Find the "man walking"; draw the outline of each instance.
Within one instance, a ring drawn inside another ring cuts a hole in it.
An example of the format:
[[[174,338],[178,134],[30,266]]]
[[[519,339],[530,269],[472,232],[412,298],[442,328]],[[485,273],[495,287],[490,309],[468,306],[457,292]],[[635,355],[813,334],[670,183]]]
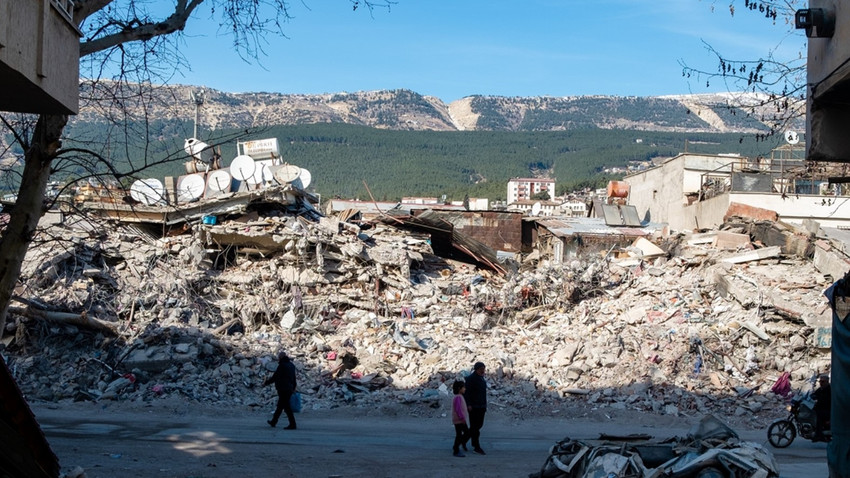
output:
[[[473,452],[483,455],[486,454],[480,445],[480,431],[483,426],[485,413],[487,408],[487,383],[483,377],[486,369],[484,363],[480,362],[476,362],[473,367],[473,371],[465,380],[465,386],[466,390],[464,396],[466,402],[469,410],[470,432],[471,443],[473,447]]]
[[[278,394],[278,400],[274,414],[271,420],[266,421],[270,426],[275,427],[282,412],[285,412],[289,423],[284,429],[291,430],[297,429],[293,411],[291,405],[291,398],[296,389],[296,374],[295,367],[285,352],[280,352],[278,366],[276,370],[272,376],[264,381],[263,386],[274,383]]]

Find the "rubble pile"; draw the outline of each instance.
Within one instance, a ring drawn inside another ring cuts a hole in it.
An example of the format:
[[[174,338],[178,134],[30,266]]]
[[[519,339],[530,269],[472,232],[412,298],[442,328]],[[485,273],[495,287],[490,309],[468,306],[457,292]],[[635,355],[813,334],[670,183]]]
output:
[[[534,254],[507,275],[433,254],[427,235],[410,233],[382,223],[351,224],[326,217],[315,223],[299,217],[255,214],[214,225],[198,224],[185,234],[158,238],[119,225],[96,233],[66,221],[47,232],[57,240],[35,244],[28,255],[17,294],[24,306],[12,305],[2,351],[22,390],[30,399],[150,401],[177,396],[212,404],[266,406],[275,392],[259,385],[276,368],[276,352],[286,349],[299,367],[299,387],[308,409],[353,405],[407,404],[422,414],[442,405],[452,382],[479,360],[487,363],[491,406],[512,413],[543,413],[569,405],[603,410],[634,409],[663,414],[736,416],[735,422],[762,426],[783,408],[783,399],[770,389],[785,371],[795,387],[804,387],[812,376],[829,368],[829,347],[816,323],[829,324],[830,311],[821,291],[833,281],[816,270],[809,259],[767,251],[741,233],[725,231],[654,239],[666,254],[644,258],[636,247],[555,264]],[[729,247],[729,234],[747,238]]]
[[[775,459],[769,451],[757,443],[743,441],[732,429],[712,415],[705,415],[689,432],[686,437],[673,437],[660,442],[644,442],[634,436],[609,436],[597,444],[565,438],[552,447],[549,456],[539,472],[529,474],[529,478],[589,478],[605,476],[653,477],[666,476],[689,477],[726,476],[778,476],[779,470]]]

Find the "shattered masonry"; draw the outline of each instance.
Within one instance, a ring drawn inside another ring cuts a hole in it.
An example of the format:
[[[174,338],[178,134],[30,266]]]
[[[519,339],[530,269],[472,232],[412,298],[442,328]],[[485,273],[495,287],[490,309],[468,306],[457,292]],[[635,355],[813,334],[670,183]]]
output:
[[[231,216],[215,225],[195,224],[187,234],[155,239],[134,227],[93,228],[67,220],[44,233],[64,240],[35,244],[28,255],[17,294],[28,302],[14,305],[3,341],[10,370],[29,399],[155,401],[169,395],[228,405],[266,406],[273,392],[259,386],[276,365],[273,358],[279,349],[288,350],[299,368],[299,385],[308,408],[331,408],[341,401],[366,406],[383,403],[441,404],[451,381],[478,360],[488,363],[492,405],[519,414],[564,405],[637,410],[689,416],[708,413],[737,416],[736,422],[762,426],[783,409],[783,400],[769,391],[782,372],[790,372],[793,385],[802,388],[813,374],[829,369],[829,310],[821,291],[834,279],[816,270],[809,256],[816,243],[828,250],[827,242],[778,222],[730,221],[718,232],[638,239],[633,246],[594,253],[556,265],[544,251],[529,255],[516,272],[435,256],[427,232],[412,232],[393,221],[352,223],[324,217],[317,222],[272,210]],[[757,237],[781,238],[782,245],[768,245]]]

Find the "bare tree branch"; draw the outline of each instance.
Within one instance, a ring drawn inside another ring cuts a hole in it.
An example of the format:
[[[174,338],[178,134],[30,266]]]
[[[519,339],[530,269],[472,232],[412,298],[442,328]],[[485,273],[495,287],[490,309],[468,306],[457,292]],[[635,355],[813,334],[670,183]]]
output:
[[[5,330],[6,315],[26,252],[36,233],[40,217],[56,198],[46,197],[49,179],[61,172],[67,173],[64,186],[69,188],[76,178],[111,177],[116,181],[129,177],[154,164],[176,160],[183,152],[152,152],[150,101],[155,101],[151,92],[154,79],[169,80],[185,60],[179,49],[179,34],[203,6],[208,8],[210,18],[219,18],[219,33],[231,36],[234,47],[244,59],[259,59],[263,54],[263,46],[271,35],[283,35],[282,23],[291,19],[288,0],[169,0],[109,0],[75,0],[73,16],[83,35],[80,45],[80,76],[93,80],[99,86],[84,92],[90,96],[80,101],[104,102],[103,111],[116,110],[121,112],[114,117],[106,116],[111,133],[117,131],[124,135],[122,159],[130,158],[133,145],[127,138],[142,139],[144,146],[142,165],[119,165],[115,162],[118,155],[108,142],[102,145],[102,151],[94,151],[97,145],[79,146],[80,140],[63,150],[63,141],[73,143],[63,136],[68,119],[65,115],[42,114],[33,124],[25,115],[18,121],[2,116],[2,126],[13,133],[14,141],[21,149],[22,169],[19,173],[3,175],[3,181],[15,176],[18,195],[8,222],[0,233],[0,338]],[[391,8],[392,0],[349,0],[355,11],[360,5],[372,12],[377,8]],[[15,157],[12,166],[17,167],[21,160]]]
[[[794,122],[801,119],[805,113],[806,73],[806,61],[802,52],[795,58],[775,59],[775,50],[768,51],[763,58],[743,60],[729,58],[704,41],[705,48],[717,58],[717,71],[711,71],[695,68],[680,60],[683,76],[687,79],[696,81],[708,88],[713,82],[720,81],[729,92],[752,93],[751,95],[740,95],[741,101],[729,103],[729,110],[739,109],[769,127],[770,131],[766,134],[757,133],[757,139],[763,139],[781,131]],[[788,29],[787,36],[794,33],[793,20],[799,0],[777,1],[749,0],[733,1],[726,6],[733,17],[738,10],[737,5],[743,6],[743,10],[760,15],[775,25],[780,23]],[[710,6],[714,12],[716,1]]]
[[[80,53],[81,57],[127,43],[139,40],[146,41],[157,36],[167,35],[184,29],[187,21],[193,12],[205,0],[193,0],[188,3],[184,0],[178,0],[175,5],[175,10],[169,17],[159,22],[146,21],[139,18],[133,18],[126,22],[111,22],[94,33],[99,34],[112,28],[108,27],[119,28],[119,31],[92,39],[81,42]]]

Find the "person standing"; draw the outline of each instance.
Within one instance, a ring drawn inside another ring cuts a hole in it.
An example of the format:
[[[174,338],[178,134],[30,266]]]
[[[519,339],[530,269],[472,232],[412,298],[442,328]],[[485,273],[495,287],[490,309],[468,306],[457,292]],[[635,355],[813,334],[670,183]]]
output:
[[[452,403],[452,420],[455,430],[455,438],[453,446],[453,456],[458,457],[465,457],[464,453],[459,450],[461,446],[467,451],[466,443],[469,438],[469,428],[467,423],[468,409],[463,394],[465,390],[465,382],[458,380],[453,383],[453,389],[454,397]]]
[[[480,445],[480,431],[483,426],[485,416],[487,408],[487,384],[484,378],[486,368],[484,363],[480,362],[476,362],[473,368],[473,372],[466,377],[464,398],[468,406],[470,427],[470,435],[473,452],[483,455],[486,454]]]
[[[264,381],[263,386],[274,383],[278,395],[278,399],[275,411],[272,419],[266,422],[272,427],[275,427],[282,412],[285,412],[288,420],[288,426],[284,427],[285,430],[292,430],[296,429],[296,424],[293,411],[291,404],[291,398],[296,389],[296,375],[295,366],[285,352],[280,352],[278,358],[278,366],[273,375]]]
[[[819,376],[819,388],[812,393],[811,398],[815,400],[814,411],[816,415],[816,423],[813,441],[825,441],[824,431],[826,430],[830,419],[831,409],[831,388],[828,375],[824,374]]]

